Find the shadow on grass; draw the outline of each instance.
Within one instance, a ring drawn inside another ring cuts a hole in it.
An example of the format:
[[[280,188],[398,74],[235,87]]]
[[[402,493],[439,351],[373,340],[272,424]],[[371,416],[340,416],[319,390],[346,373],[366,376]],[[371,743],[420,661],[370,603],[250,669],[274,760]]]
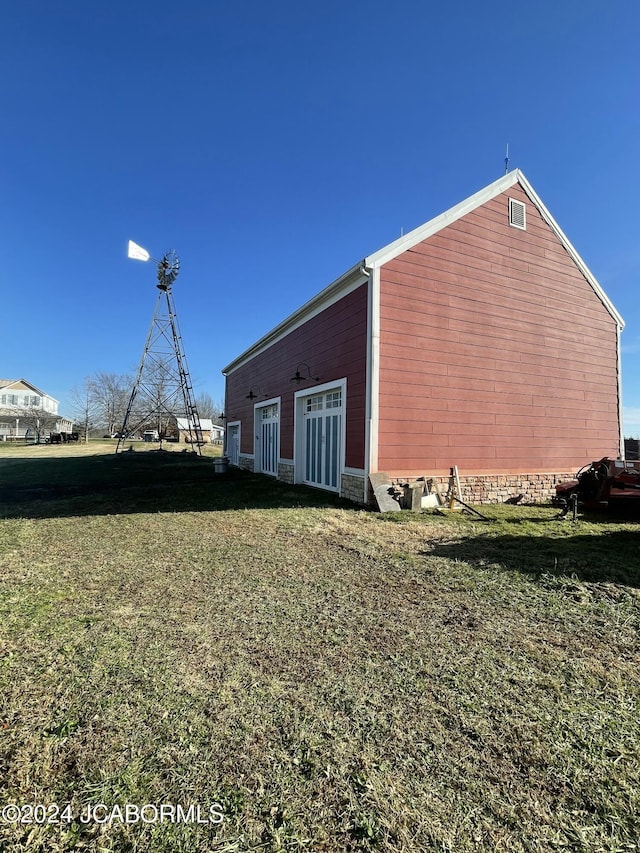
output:
[[[190,512],[253,508],[355,506],[330,493],[300,486],[291,486],[267,477],[233,469],[225,474],[215,474],[211,458],[177,452],[144,451],[86,457],[0,460],[0,518],[36,518],[152,512]]]
[[[454,542],[436,543],[422,556],[439,556],[463,561],[479,567],[526,573],[536,580],[543,576],[571,577],[588,582],[610,582],[640,588],[640,528],[623,530],[607,529],[611,520],[603,518],[604,525],[597,532],[580,533],[580,525],[572,527],[568,535],[563,535],[563,530],[559,529],[559,535],[537,535],[533,536],[503,533],[494,534],[486,533]]]

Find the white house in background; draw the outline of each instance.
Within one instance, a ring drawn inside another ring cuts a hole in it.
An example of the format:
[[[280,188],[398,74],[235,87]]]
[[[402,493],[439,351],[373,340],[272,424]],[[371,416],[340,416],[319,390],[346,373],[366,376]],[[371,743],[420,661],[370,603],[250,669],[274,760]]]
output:
[[[59,415],[58,410],[59,402],[24,379],[0,379],[0,441],[23,439],[35,434],[39,429],[46,434],[53,432],[62,433],[72,432],[74,422]]]
[[[222,443],[224,436],[224,427],[207,418],[200,418],[200,425],[204,441],[211,443]],[[193,428],[189,429],[189,419],[177,417],[176,420],[180,441],[186,441],[190,439]]]

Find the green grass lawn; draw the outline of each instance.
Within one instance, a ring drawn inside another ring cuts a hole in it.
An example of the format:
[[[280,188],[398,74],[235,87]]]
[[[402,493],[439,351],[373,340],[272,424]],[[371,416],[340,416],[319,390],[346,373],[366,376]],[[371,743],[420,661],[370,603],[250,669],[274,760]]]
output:
[[[0,805],[17,804],[29,820],[28,803],[49,805],[48,820],[70,805],[59,823],[15,823],[12,809],[0,825],[0,850],[12,853],[83,851],[218,853],[225,851],[532,851],[634,851],[640,849],[640,564],[638,523],[597,518],[558,522],[551,507],[486,507],[489,523],[461,515],[367,513],[325,494],[238,472],[217,476],[208,457],[140,450],[116,456],[92,445],[36,457],[25,451],[0,454]],[[125,804],[148,807],[145,821],[124,821]],[[189,820],[175,823],[175,806],[181,805]]]

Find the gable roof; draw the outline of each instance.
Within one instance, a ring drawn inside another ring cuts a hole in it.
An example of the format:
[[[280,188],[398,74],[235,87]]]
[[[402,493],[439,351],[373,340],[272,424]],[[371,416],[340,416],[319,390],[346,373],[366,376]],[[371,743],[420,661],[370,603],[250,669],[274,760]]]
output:
[[[221,371],[225,375],[236,369],[248,360],[263,351],[302,324],[366,282],[369,274],[363,267],[364,261],[361,261],[312,298],[248,348]]]
[[[221,425],[213,423],[212,419],[204,418],[199,418],[200,426],[203,431],[210,431],[214,429],[222,429]],[[186,418],[177,417],[176,420],[178,429],[181,430],[186,431],[193,427],[193,422]]]
[[[518,183],[564,247],[620,328],[624,328],[624,321],[611,302],[587,266],[526,178],[521,170],[515,169],[453,207],[379,250],[365,259],[366,266],[373,269],[386,263],[507,190]]]
[[[566,250],[620,329],[624,328],[624,321],[596,279],[526,178],[521,170],[515,169],[446,211],[366,257],[321,291],[252,345],[222,370],[225,376],[305,322],[364,283],[371,272],[507,190],[518,183]]]
[[[22,378],[20,379],[0,379],[0,390],[10,387],[14,385],[21,384],[39,395],[39,396],[52,398],[44,392],[39,389],[31,383]]]

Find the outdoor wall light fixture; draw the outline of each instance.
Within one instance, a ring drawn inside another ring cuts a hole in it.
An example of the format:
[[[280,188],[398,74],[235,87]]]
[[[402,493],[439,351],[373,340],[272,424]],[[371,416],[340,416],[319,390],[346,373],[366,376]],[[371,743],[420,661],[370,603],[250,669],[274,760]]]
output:
[[[265,397],[267,396],[261,389],[259,385],[257,386],[251,386],[249,392],[246,396],[246,399],[252,400],[257,398],[260,394]],[[254,388],[257,388],[258,394],[254,393]]]
[[[290,380],[291,382],[295,382],[299,384],[303,381],[307,381],[308,378],[314,381],[319,381],[319,377],[313,377],[311,374],[311,370],[309,366],[306,362],[298,363],[295,374]],[[307,372],[307,376],[300,374],[300,367],[305,367]]]

